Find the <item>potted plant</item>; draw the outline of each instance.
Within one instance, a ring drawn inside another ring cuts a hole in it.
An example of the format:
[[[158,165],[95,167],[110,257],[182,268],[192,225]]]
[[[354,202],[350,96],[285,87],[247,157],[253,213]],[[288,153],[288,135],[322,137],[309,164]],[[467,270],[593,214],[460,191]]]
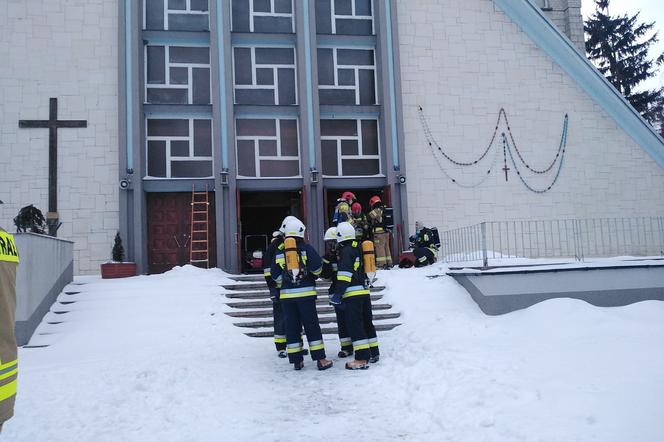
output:
[[[112,252],[112,262],[109,262],[101,264],[101,271],[102,279],[121,278],[135,276],[137,271],[136,263],[130,262],[123,262],[124,258],[124,250],[119,232],[115,236]]]

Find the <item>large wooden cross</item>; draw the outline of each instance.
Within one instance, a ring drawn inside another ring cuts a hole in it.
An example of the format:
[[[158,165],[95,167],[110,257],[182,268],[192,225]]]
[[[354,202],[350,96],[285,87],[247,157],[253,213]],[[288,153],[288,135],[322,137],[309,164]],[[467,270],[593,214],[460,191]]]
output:
[[[49,184],[48,207],[47,222],[50,236],[56,236],[59,225],[59,216],[57,212],[57,131],[60,128],[83,128],[87,127],[87,120],[58,120],[57,115],[57,98],[50,98],[49,109],[49,120],[19,120],[19,128],[49,128]]]

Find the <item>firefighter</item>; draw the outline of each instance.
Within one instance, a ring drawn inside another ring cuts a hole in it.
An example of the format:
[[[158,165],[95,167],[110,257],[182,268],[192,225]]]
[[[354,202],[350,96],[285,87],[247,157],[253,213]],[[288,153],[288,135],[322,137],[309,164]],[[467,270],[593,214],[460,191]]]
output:
[[[323,260],[323,269],[320,277],[330,280],[331,284],[328,292],[330,297],[334,294],[336,286],[337,270],[337,242],[336,235],[337,231],[336,227],[331,227],[326,231],[324,236],[325,250],[325,254]],[[342,308],[338,308],[338,306],[334,306],[338,329],[338,333],[341,349],[338,354],[338,357],[345,358],[353,354],[352,342],[347,331]]]
[[[414,267],[422,267],[436,263],[436,257],[438,249],[434,241],[433,230],[426,228],[420,221],[416,221],[416,233],[409,238],[415,259]]]
[[[304,364],[303,359],[303,348],[301,338],[301,332],[303,325],[309,344],[309,351],[313,360],[317,361],[317,368],[322,371],[332,367],[332,361],[327,360],[316,308],[316,296],[315,281],[322,271],[322,259],[311,245],[304,242],[305,225],[298,219],[290,219],[285,223],[284,242],[284,251],[277,254],[271,268],[271,275],[280,289],[279,297],[282,305],[286,329],[287,351],[289,362],[293,364],[295,370],[301,370]],[[293,249],[289,244],[293,242]]]
[[[16,275],[19,258],[13,236],[0,228],[0,433],[4,423],[14,415],[14,406],[17,388],[18,365],[17,356],[17,346],[14,332],[16,304]]]
[[[373,240],[375,247],[377,267],[384,269],[389,269],[393,266],[390,248],[390,232],[386,229],[383,217],[384,211],[384,206],[379,196],[374,196],[369,200],[369,205],[371,209],[368,215]]]
[[[371,301],[367,278],[363,268],[362,251],[356,239],[355,230],[350,223],[342,223],[337,226],[338,260],[338,269],[335,290],[330,302],[342,309],[346,326],[351,338],[355,357],[353,361],[346,363],[345,367],[350,370],[367,369],[369,362],[376,363],[379,359],[379,353],[378,342],[375,328],[373,324]]]
[[[361,204],[356,202],[351,205],[352,223],[355,227],[356,233],[356,237],[360,243],[365,240],[369,238],[369,227],[368,220],[366,216],[363,212]]]
[[[275,345],[279,358],[287,358],[286,347],[286,335],[282,307],[279,298],[279,289],[276,283],[271,276],[271,266],[277,253],[283,253],[284,247],[283,243],[284,239],[285,225],[288,220],[297,218],[293,216],[287,216],[282,222],[279,230],[272,233],[273,238],[265,253],[264,260],[264,277],[268,286],[272,303],[274,338]],[[308,354],[308,349],[303,349],[304,355]]]
[[[350,222],[352,225],[352,219],[351,206],[354,201],[356,201],[355,195],[351,192],[347,191],[342,193],[341,197],[337,201],[337,205],[334,212],[331,224],[335,226],[342,222]]]

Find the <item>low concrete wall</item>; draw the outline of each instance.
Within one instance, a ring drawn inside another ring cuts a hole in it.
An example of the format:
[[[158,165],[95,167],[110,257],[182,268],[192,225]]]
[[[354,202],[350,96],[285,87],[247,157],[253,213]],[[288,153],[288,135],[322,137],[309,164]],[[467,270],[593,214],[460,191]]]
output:
[[[73,242],[48,236],[29,233],[16,233],[14,237],[20,256],[20,261],[17,274],[17,299],[16,322],[15,328],[18,346],[27,344],[32,334],[59,294],[65,286],[73,280]]]
[[[583,300],[596,306],[605,307],[623,306],[647,300],[657,300],[664,301],[664,265],[635,265],[629,266],[598,268],[582,268],[539,270],[523,270],[490,272],[450,272],[449,275],[455,278],[468,292],[484,313],[488,315],[500,315],[526,308],[543,301],[556,298],[570,298]]]

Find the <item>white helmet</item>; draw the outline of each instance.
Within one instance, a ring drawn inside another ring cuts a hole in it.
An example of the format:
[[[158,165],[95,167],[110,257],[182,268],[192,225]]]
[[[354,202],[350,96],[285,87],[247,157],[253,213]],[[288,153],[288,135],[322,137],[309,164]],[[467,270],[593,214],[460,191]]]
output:
[[[298,219],[294,216],[286,216],[283,220],[279,229],[279,231],[283,234],[285,234],[286,227],[286,223],[291,220],[296,220]]]
[[[299,219],[295,218],[288,220],[285,224],[285,231],[284,235],[287,237],[297,237],[304,238],[304,234],[306,227]]]
[[[355,229],[352,224],[346,222],[342,222],[337,226],[336,239],[338,243],[349,240],[353,240],[356,239],[356,234]]]
[[[335,227],[331,227],[325,232],[324,237],[324,241],[335,240],[337,239],[337,228]]]

